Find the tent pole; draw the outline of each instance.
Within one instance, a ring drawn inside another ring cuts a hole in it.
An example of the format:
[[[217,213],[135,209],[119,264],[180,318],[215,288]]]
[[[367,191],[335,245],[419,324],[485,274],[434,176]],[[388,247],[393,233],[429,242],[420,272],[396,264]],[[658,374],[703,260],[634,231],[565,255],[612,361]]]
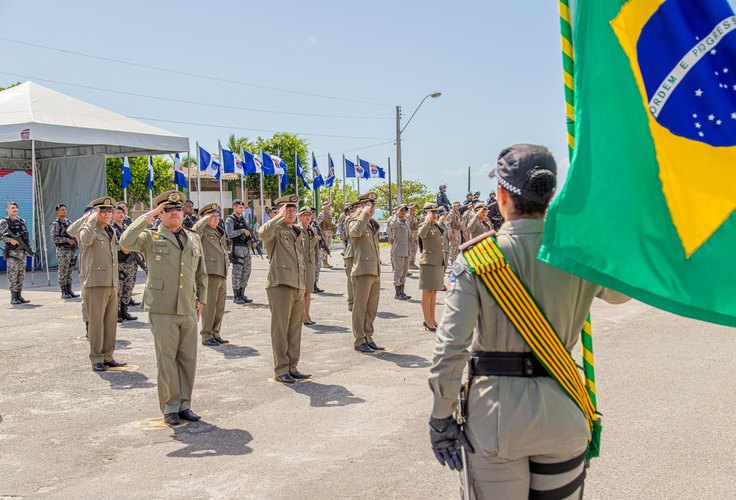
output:
[[[38,182],[37,189],[38,195],[39,219],[38,224],[40,236],[40,244],[43,248],[44,252],[44,260],[47,277],[47,285],[51,286],[48,258],[48,252],[45,227],[45,214],[44,210],[45,205],[43,195],[43,191],[40,176],[40,166],[38,169]]]
[[[198,161],[197,168],[197,201],[198,209],[201,209],[201,192],[200,175],[201,167],[199,164],[199,160],[200,156],[199,145],[196,141],[197,163]]]
[[[34,251],[34,255],[31,260],[31,284],[34,285],[34,272],[36,260],[35,253],[37,249],[35,244],[36,240],[36,211],[37,207],[36,194],[36,183],[35,160],[35,140],[31,139],[31,155],[32,189],[32,215],[31,222],[32,226],[31,237],[31,247]],[[25,259],[24,261],[24,267],[25,265]]]

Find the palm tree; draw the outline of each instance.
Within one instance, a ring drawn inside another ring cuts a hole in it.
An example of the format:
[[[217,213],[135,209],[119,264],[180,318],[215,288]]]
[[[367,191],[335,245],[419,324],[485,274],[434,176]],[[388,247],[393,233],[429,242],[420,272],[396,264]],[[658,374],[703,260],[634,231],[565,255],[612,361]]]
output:
[[[229,138],[227,142],[227,147],[232,151],[239,154],[242,146],[242,148],[247,150],[254,145],[247,137],[241,137],[236,139],[235,134],[230,134]]]

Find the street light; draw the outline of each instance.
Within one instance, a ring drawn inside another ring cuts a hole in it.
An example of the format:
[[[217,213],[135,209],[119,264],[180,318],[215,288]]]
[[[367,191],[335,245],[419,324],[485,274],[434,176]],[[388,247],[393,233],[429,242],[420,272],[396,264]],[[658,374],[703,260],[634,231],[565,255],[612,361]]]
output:
[[[424,97],[412,114],[406,123],[402,128],[400,123],[401,113],[401,106],[396,106],[396,146],[397,168],[397,205],[401,205],[403,198],[403,190],[402,183],[403,179],[402,174],[401,145],[401,135],[424,102],[429,98],[437,98],[441,96],[441,92],[434,92]]]

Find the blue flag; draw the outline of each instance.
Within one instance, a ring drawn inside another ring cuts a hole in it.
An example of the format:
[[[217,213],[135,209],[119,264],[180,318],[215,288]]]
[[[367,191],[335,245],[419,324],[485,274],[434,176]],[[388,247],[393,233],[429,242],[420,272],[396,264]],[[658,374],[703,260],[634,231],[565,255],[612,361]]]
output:
[[[346,158],[344,159],[345,167],[345,177],[348,178],[355,178],[356,176],[356,165],[352,162]],[[360,176],[362,177],[362,171]]]
[[[256,155],[247,151],[242,151],[243,154],[244,168],[246,174],[256,174],[261,172],[263,163],[261,155]]]
[[[199,164],[200,170],[205,172],[214,177],[218,180],[220,179],[221,171],[220,164],[214,160],[209,152],[204,149],[200,147],[199,150]]]
[[[324,188],[332,188],[336,177],[335,174],[335,169],[333,161],[330,154],[328,152],[328,175],[325,181]]]
[[[362,168],[364,172],[363,177],[367,179],[370,178],[385,178],[385,171],[380,167],[365,160],[359,159],[359,163]]]
[[[154,185],[154,176],[153,163],[152,156],[148,156],[148,173],[147,186],[149,190],[152,190]]]
[[[239,155],[229,150],[223,149],[222,151],[223,169],[224,173],[234,173],[244,175],[243,163]]]
[[[184,189],[188,189],[188,185],[187,180],[181,161],[179,154],[177,153],[174,158],[174,180],[176,185]]]
[[[303,184],[306,189],[311,189],[311,188],[306,178],[306,176],[302,166],[299,158],[297,154],[296,161],[296,173],[299,178],[301,178]]]
[[[315,158],[314,153],[312,153],[312,171],[313,185],[315,190],[319,189],[319,188],[325,184],[325,180],[322,176]]]
[[[263,166],[262,164],[263,173],[267,175],[286,175],[287,171],[287,166],[285,162],[279,156],[270,154],[263,151],[262,156]]]
[[[283,174],[279,174],[280,176],[280,184],[282,193],[285,193],[286,186],[290,183],[288,177],[289,176],[285,173]]]
[[[122,157],[122,188],[125,189],[132,183],[132,174],[130,168],[129,161],[127,157]]]

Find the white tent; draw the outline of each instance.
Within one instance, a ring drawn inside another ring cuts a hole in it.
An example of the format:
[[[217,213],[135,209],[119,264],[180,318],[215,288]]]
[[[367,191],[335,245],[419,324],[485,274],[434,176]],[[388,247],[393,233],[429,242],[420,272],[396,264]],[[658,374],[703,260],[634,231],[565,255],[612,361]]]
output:
[[[33,214],[31,236],[33,245],[46,251],[53,248],[53,243],[44,241],[37,244],[37,236],[45,240],[44,220],[54,218],[54,208],[57,203],[66,203],[71,219],[76,218],[88,201],[106,194],[105,158],[112,156],[135,156],[156,155],[189,151],[189,139],[70,97],[32,82],[25,83],[0,92],[0,168],[31,170],[33,179]]]

